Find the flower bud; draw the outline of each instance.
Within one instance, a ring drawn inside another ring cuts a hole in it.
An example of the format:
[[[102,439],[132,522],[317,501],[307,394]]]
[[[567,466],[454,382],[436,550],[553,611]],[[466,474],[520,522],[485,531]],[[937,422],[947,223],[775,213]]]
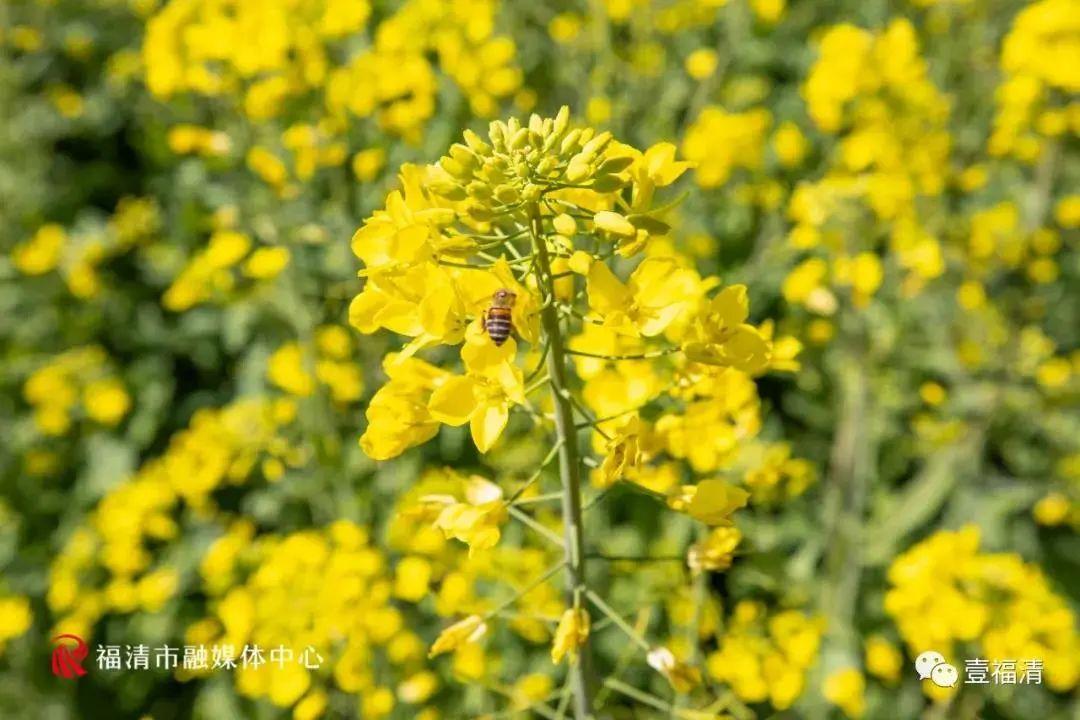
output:
[[[449,157],[444,156],[439,163],[443,170],[444,170],[452,176],[459,179],[469,179],[471,176],[471,169],[464,166],[460,162]]]
[[[473,131],[466,129],[463,134],[466,143],[478,156],[490,156],[492,148],[486,143]]]
[[[511,204],[516,202],[520,199],[520,195],[517,189],[510,185],[502,185],[495,189],[494,195],[496,199],[505,204]]]
[[[505,142],[506,130],[504,124],[499,121],[492,121],[489,125],[489,137],[495,150],[501,150],[505,149]]]
[[[553,220],[553,225],[556,231],[560,234],[569,237],[573,236],[576,232],[576,222],[570,215],[563,213],[556,216]]]
[[[480,199],[486,199],[490,198],[492,194],[491,187],[489,184],[479,181],[472,181],[466,188],[468,195]]]
[[[564,132],[568,126],[570,115],[569,107],[563,104],[553,121],[553,132],[556,134],[560,134]]]
[[[586,143],[581,151],[587,154],[594,155],[599,153],[605,148],[612,138],[611,132],[605,131]]]
[[[466,196],[465,188],[448,180],[434,183],[428,186],[430,190],[441,197],[445,198],[452,201],[458,201],[463,200]]]
[[[600,211],[594,215],[593,221],[597,228],[613,234],[624,237],[634,237],[636,234],[636,228],[621,214],[610,211]]]
[[[463,145],[456,143],[450,147],[450,157],[458,162],[464,167],[468,168],[470,171],[479,164],[478,159],[470,149]]]
[[[527,128],[521,128],[515,132],[508,143],[508,147],[512,150],[517,150],[521,149],[527,145],[529,140],[529,132]]]
[[[560,147],[560,154],[563,155],[569,154],[570,152],[578,147],[579,138],[581,134],[581,130],[576,128],[569,132],[563,140]]]
[[[576,183],[588,178],[592,171],[589,161],[586,157],[579,154],[574,156],[568,164],[565,177],[568,182]]]
[[[539,175],[544,176],[551,174],[559,162],[554,157],[548,156],[542,159],[536,166],[536,171]]]

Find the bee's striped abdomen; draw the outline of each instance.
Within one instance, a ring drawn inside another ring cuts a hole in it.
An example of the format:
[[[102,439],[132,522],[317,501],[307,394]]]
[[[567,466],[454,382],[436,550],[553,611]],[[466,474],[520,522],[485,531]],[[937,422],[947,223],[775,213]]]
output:
[[[506,341],[513,329],[511,316],[512,312],[510,308],[494,307],[488,309],[484,323],[484,328],[496,346],[500,346]]]

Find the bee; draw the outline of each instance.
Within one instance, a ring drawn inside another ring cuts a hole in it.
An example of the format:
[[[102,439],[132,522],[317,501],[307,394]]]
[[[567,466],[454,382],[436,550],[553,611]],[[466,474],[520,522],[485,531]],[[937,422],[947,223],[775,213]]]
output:
[[[513,331],[512,315],[512,308],[516,299],[516,294],[502,287],[493,294],[491,307],[485,310],[482,316],[482,329],[486,332],[496,346],[502,346]]]

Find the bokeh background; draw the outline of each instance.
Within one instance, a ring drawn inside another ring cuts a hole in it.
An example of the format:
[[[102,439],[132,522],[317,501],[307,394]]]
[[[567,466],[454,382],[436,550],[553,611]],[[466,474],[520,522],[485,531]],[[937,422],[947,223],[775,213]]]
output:
[[[700,717],[779,718],[1075,718],[1080,716],[1080,241],[1080,2],[978,0],[600,0],[540,3],[514,0],[8,0],[0,5],[0,652],[0,717],[14,718],[536,717],[532,704],[558,691],[561,675],[546,656],[553,624],[530,616],[447,659],[426,660],[427,645],[485,586],[510,577],[522,583],[547,564],[513,535],[479,561],[402,509],[410,499],[475,471],[495,480],[524,476],[548,451],[536,435],[516,427],[484,458],[455,430],[390,462],[374,463],[359,448],[366,401],[383,380],[382,359],[402,338],[360,334],[348,325],[348,305],[362,285],[348,239],[395,185],[402,163],[435,161],[466,127],[481,131],[490,119],[559,110],[641,148],[666,140],[697,167],[679,182],[686,199],[670,212],[670,250],[701,271],[748,285],[755,322],[770,322],[778,342],[771,373],[735,385],[687,427],[680,461],[659,466],[641,484],[663,491],[685,474],[720,475],[747,486],[754,501],[736,516],[748,548],[729,569],[694,584],[682,562],[649,564],[609,580],[613,598],[682,656],[697,657],[723,703]],[[318,636],[320,618],[361,617],[352,636],[324,636],[324,668],[283,674],[181,671],[96,672],[74,682],[53,677],[48,662],[53,634],[73,631],[92,644],[174,645]],[[644,495],[619,491],[598,528],[611,553],[682,556],[690,535]],[[913,658],[931,648],[961,666],[965,658],[1044,660],[1043,682],[936,689],[915,676]],[[686,717],[619,695],[606,705],[611,718]],[[624,667],[632,684],[669,699],[664,681]],[[555,587],[529,598],[538,618],[560,609]],[[621,653],[615,638],[600,643],[606,658]]]

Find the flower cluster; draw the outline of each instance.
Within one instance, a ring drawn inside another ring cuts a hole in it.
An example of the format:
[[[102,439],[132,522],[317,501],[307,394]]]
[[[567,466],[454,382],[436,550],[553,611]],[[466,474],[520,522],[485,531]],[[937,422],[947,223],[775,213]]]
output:
[[[253,248],[254,243],[248,234],[234,230],[223,228],[215,231],[210,237],[207,246],[196,253],[180,271],[162,298],[162,303],[168,310],[183,311],[201,303],[225,297],[236,289],[238,277],[247,278],[252,284],[272,280],[288,266],[291,255],[288,248],[281,246],[262,246]]]
[[[290,400],[258,400],[239,400],[220,410],[197,411],[188,428],[174,436],[164,454],[145,463],[135,476],[112,489],[67,540],[63,549],[52,563],[47,598],[50,609],[59,617],[58,628],[87,638],[94,623],[107,612],[157,611],[173,596],[179,582],[179,570],[165,559],[156,563],[158,546],[176,538],[181,530],[179,513],[181,502],[205,518],[215,514],[214,492],[225,485],[244,483],[254,474],[256,465],[267,480],[280,479],[287,465],[296,466],[307,460],[304,450],[291,444],[282,431],[294,419],[296,408]]]
[[[116,375],[104,350],[95,346],[71,349],[55,356],[28,377],[23,387],[23,397],[34,408],[34,421],[39,431],[48,436],[59,436],[68,433],[75,420],[85,419],[107,426],[114,426],[121,422],[131,408],[131,398],[123,383]]]
[[[803,692],[807,670],[815,663],[823,629],[821,622],[793,609],[769,615],[761,602],[743,601],[735,606],[718,639],[720,647],[706,658],[706,667],[711,677],[728,684],[739,698],[750,703],[768,702],[778,710],[788,709]]]
[[[410,0],[371,26],[372,6],[367,0],[306,0],[302,2],[220,3],[201,0],[180,0],[166,4],[148,20],[143,51],[147,86],[161,100],[183,93],[237,101],[238,108],[252,123],[261,124],[287,114],[313,93],[321,97],[321,114],[307,119],[330,133],[336,144],[349,117],[376,118],[382,130],[416,141],[435,110],[439,70],[454,81],[479,116],[494,114],[499,100],[515,93],[522,84],[521,70],[514,66],[515,45],[508,37],[496,35],[493,29],[499,6],[494,0],[459,2]],[[304,143],[313,125],[296,125],[281,137],[285,148]],[[300,181],[309,176],[303,168],[311,166],[311,153],[298,153],[296,171]],[[346,156],[334,152],[316,162],[339,166]],[[239,40],[253,33],[262,39],[257,45]]]
[[[160,227],[160,212],[154,198],[125,197],[119,201],[112,216],[103,222],[98,217],[89,217],[71,230],[53,222],[40,226],[30,238],[16,246],[12,252],[13,264],[21,272],[31,277],[57,271],[72,295],[81,299],[89,299],[100,295],[103,285],[97,268],[110,258],[122,254],[135,246],[146,242],[155,236]]]
[[[279,347],[268,359],[267,377],[276,386],[293,395],[304,397],[312,395],[319,384],[326,386],[332,399],[337,403],[353,403],[361,397],[364,387],[362,375],[353,358],[354,352],[353,341],[346,329],[338,325],[326,325],[316,329],[313,340],[313,350],[296,342],[289,342]]]
[[[313,648],[324,661],[319,669],[310,669],[297,662],[244,667],[235,670],[235,684],[241,696],[266,699],[278,707],[294,707],[294,716],[312,718],[322,716],[333,688],[361,696],[360,707],[364,717],[380,718],[389,715],[397,704],[412,706],[417,717],[434,718],[440,716],[433,707],[423,707],[439,689],[439,679],[424,666],[424,645],[395,603],[395,583],[389,559],[372,543],[366,528],[342,519],[323,529],[307,530],[281,536],[263,535],[251,542],[251,526],[235,527],[217,541],[204,560],[202,574],[216,588],[208,616],[187,627],[187,642],[240,647],[257,644],[264,647]]]
[[[1032,4],[1017,14],[1003,42],[1000,63],[1006,77],[996,92],[997,111],[988,145],[989,152],[994,156],[1010,155],[1031,163],[1042,155],[1045,140],[1080,133],[1080,125],[1074,105],[1067,105],[1057,98],[1067,98],[1080,90],[1080,76],[1075,59],[1080,50],[1080,32],[1073,21],[1074,9],[1068,0],[1043,0]]]
[[[795,224],[788,236],[790,245],[797,250],[824,249],[832,263],[812,256],[792,271],[784,287],[785,298],[823,316],[834,314],[837,302],[829,286],[850,289],[852,303],[864,307],[882,285],[885,267],[877,253],[873,220],[888,221],[889,249],[900,268],[906,272],[905,287],[909,295],[946,270],[941,242],[920,212],[916,199],[940,197],[945,188],[951,143],[948,100],[930,81],[913,25],[898,18],[877,34],[846,24],[829,28],[820,39],[819,56],[802,87],[808,113],[822,132],[841,135],[827,173],[819,181],[800,183],[791,197],[787,213]],[[857,222],[869,230],[870,243],[858,244],[836,229]]]
[[[570,340],[572,355],[587,358],[598,343],[636,343],[644,352],[649,339],[665,335],[683,343],[688,357],[700,363],[760,371],[768,361],[769,346],[759,331],[747,323],[746,293],[733,288],[708,301],[703,296],[708,283],[689,270],[678,271],[672,259],[646,257],[624,283],[602,260],[614,256],[632,257],[645,249],[651,238],[667,232],[667,225],[650,212],[654,191],[675,181],[688,166],[673,159],[674,147],[662,144],[642,154],[613,140],[610,135],[570,127],[567,109],[553,119],[493,124],[487,141],[470,131],[437,166],[403,169],[403,189],[390,194],[385,209],[369,218],[353,239],[353,250],[364,264],[365,287],[350,306],[350,322],[363,333],[386,329],[413,338],[401,353],[385,362],[390,382],[377,393],[369,409],[369,428],[362,441],[369,454],[382,459],[431,437],[438,424],[469,425],[478,448],[488,451],[507,424],[511,406],[527,406],[524,368],[518,363],[517,338],[538,347],[545,263],[568,279],[584,276],[587,307],[581,311],[589,341]],[[497,345],[484,334],[482,317],[499,288],[517,297],[510,312],[516,337]],[[460,344],[465,374],[453,374],[412,357],[428,347]],[[544,247],[519,248],[521,237],[544,237]]]
[[[1080,638],[1075,615],[1063,597],[1056,593],[1040,568],[1025,562],[1015,553],[980,553],[980,532],[974,525],[955,531],[940,531],[895,558],[887,573],[891,587],[885,597],[885,607],[913,655],[927,648],[937,648],[948,657],[956,657],[960,647],[970,647],[980,656],[992,659],[1039,658],[1045,662],[1046,681],[1055,691],[1066,692],[1080,683]]]

